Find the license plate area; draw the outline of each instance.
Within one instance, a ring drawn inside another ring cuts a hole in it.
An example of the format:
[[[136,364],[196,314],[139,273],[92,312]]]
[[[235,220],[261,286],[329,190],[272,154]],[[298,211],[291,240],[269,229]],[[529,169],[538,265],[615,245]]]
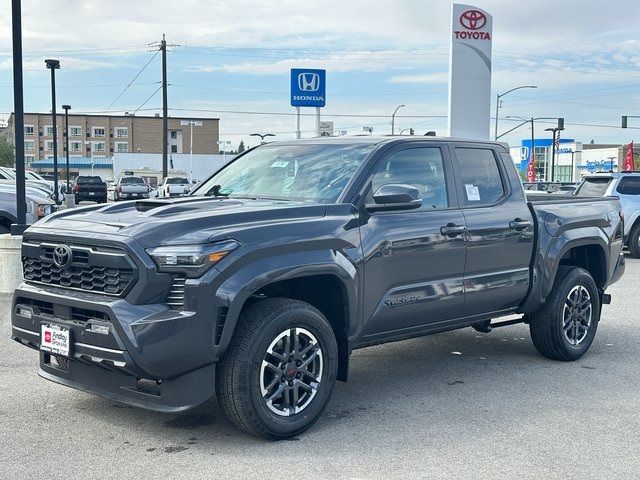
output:
[[[71,330],[59,324],[49,323],[42,323],[41,328],[40,349],[45,352],[65,357],[69,357],[71,341]]]

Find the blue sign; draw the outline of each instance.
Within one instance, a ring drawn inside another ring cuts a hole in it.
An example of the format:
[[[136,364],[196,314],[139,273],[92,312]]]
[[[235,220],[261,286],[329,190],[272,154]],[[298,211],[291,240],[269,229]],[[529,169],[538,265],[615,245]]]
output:
[[[326,71],[317,69],[291,69],[291,106],[300,107],[325,107],[326,82]]]

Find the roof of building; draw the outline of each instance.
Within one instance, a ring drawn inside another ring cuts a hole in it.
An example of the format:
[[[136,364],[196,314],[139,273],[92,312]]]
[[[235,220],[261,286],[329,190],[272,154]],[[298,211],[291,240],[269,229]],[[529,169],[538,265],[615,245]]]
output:
[[[71,117],[75,116],[76,117],[80,116],[89,117],[102,117],[127,118],[162,119],[162,116],[138,115],[118,115],[106,113],[102,114],[83,113],[81,112],[75,113],[70,111],[69,116]],[[205,120],[218,121],[221,119],[217,117],[200,117],[194,116],[182,117],[170,116],[167,118],[177,120]],[[24,115],[43,115],[47,116],[52,115],[48,112],[25,112]],[[10,113],[8,122],[10,122],[14,115],[14,112]],[[62,116],[65,114],[58,111],[58,116]]]

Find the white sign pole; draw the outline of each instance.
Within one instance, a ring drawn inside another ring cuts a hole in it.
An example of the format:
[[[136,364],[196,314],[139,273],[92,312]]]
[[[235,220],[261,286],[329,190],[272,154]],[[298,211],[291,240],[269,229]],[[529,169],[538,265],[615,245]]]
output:
[[[320,123],[321,125],[320,118],[321,118],[320,111],[320,107],[316,107],[316,129],[315,127],[317,137],[321,136],[321,131]]]
[[[461,4],[452,4],[452,23],[450,57],[449,101],[448,132],[450,136],[471,139],[488,140],[490,135],[491,76],[492,28],[492,16],[477,7]]]
[[[301,138],[300,121],[300,106],[296,107],[296,139],[300,139]]]

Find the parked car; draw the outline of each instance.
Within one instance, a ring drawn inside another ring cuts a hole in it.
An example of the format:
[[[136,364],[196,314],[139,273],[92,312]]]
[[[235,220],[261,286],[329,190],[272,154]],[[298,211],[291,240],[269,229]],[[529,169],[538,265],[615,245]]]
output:
[[[32,187],[37,188],[47,193],[47,197],[52,198],[53,200],[54,194],[54,189],[53,185],[46,181],[34,180],[29,178],[25,171],[25,185]],[[15,184],[16,180],[16,175],[15,170],[7,167],[0,167],[0,181],[3,180],[11,182]],[[60,198],[63,199],[62,195]]]
[[[107,184],[98,176],[78,176],[73,187],[73,192],[75,196],[76,203],[80,203],[82,201],[94,201],[97,203],[107,203]]]
[[[0,234],[10,233],[10,226],[17,222],[16,195],[16,189],[15,184],[4,181],[0,181]],[[25,191],[26,205],[26,224],[33,224],[42,218],[52,213],[56,207],[54,202],[50,199],[43,195],[41,190],[30,187],[26,187]]]
[[[142,177],[130,175],[132,176],[122,176],[120,178],[115,186],[114,195],[114,201],[134,199],[149,198],[150,188]]]
[[[186,177],[168,177],[164,178],[160,185],[158,185],[157,192],[157,196],[162,198],[169,197],[175,197],[184,195],[186,190],[190,188],[191,184]]]
[[[208,178],[190,196],[59,212],[29,229],[22,242],[25,280],[15,291],[12,308],[12,338],[40,352],[40,375],[55,382],[143,408],[175,413],[190,409],[217,395],[222,410],[235,426],[251,434],[277,440],[301,434],[321,416],[337,380],[347,381],[350,353],[357,348],[471,326],[482,332],[520,322],[528,324],[535,348],[546,357],[567,362],[586,354],[596,334],[601,308],[612,300],[605,290],[623,275],[621,204],[616,197],[546,197],[542,200],[527,200],[509,151],[500,143],[409,136],[405,137],[340,137],[265,144],[242,154]],[[404,364],[397,371],[418,375]],[[53,247],[61,257],[47,256]]]
[[[605,196],[616,196],[620,198],[624,215],[624,238],[625,244],[634,257],[640,258],[640,172],[608,172],[604,173],[597,173],[585,176],[575,195],[580,197]]]

